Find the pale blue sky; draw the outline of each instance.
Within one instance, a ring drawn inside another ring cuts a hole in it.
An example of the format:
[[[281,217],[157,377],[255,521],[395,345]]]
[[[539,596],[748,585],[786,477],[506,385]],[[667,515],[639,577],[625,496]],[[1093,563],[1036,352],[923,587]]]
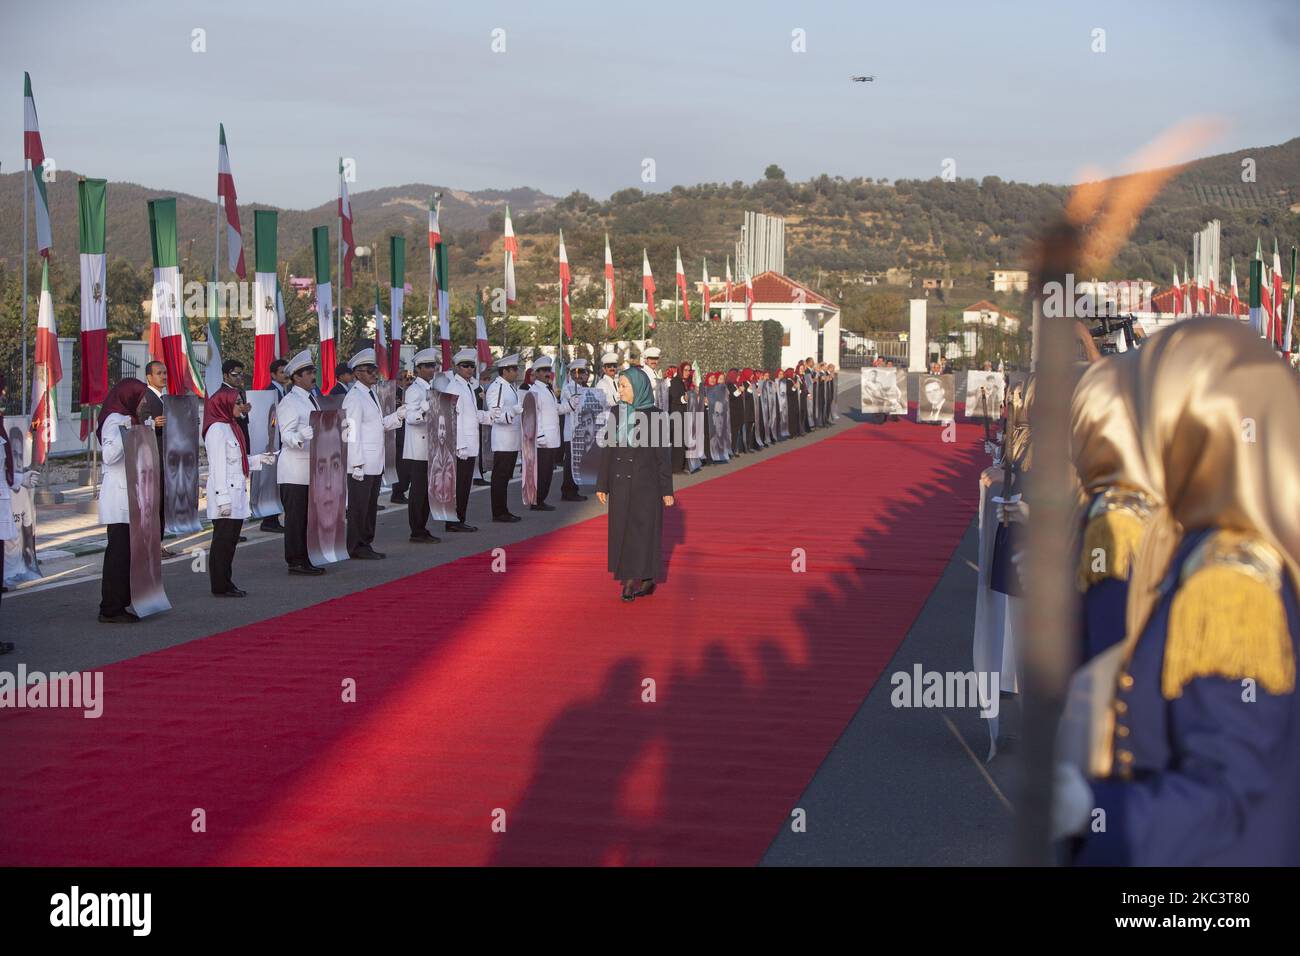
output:
[[[21,73],[31,71],[46,150],[63,169],[207,196],[215,191],[216,123],[225,122],[240,199],[303,209],[334,197],[336,157],[356,157],[359,190],[420,180],[466,189],[532,186],[560,196],[578,188],[603,199],[616,189],[760,178],[767,163],[778,162],[793,180],[815,175],[929,177],[951,156],[958,175],[1069,183],[1085,164],[1116,171],[1125,157],[1175,120],[1203,113],[1225,116],[1230,126],[1204,153],[1282,142],[1299,133],[1300,5],[1291,0],[1063,2],[1059,0],[879,2],[496,2],[418,3],[407,0],[335,3],[319,0],[79,2],[6,3],[0,53],[10,95],[3,100],[0,162],[7,173],[21,166]],[[191,53],[191,29],[206,29],[207,52]],[[1091,52],[1093,28],[1106,30],[1106,53]],[[657,182],[641,182],[642,159],[656,161]],[[806,30],[806,53],[791,52],[794,29]],[[506,53],[492,53],[492,30],[505,30]],[[856,73],[876,73],[876,83],[849,83]]]

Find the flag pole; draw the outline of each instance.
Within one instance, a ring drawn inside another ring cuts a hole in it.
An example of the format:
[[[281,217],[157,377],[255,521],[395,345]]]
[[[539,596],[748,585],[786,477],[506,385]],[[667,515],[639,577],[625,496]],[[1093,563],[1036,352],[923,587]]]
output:
[[[434,293],[435,271],[435,247],[430,243],[429,248],[429,281],[428,304],[429,348],[433,349],[434,341]]]
[[[28,189],[29,175],[23,175],[23,241],[22,264],[22,381],[22,409],[24,415],[30,416],[28,370],[28,237]],[[26,156],[26,140],[24,140],[24,173],[32,167]]]
[[[334,337],[337,349],[341,343],[341,332],[343,312],[343,297],[344,287],[343,264],[343,256],[342,201],[342,158],[340,156],[338,166],[340,181],[338,209],[337,267],[336,271],[339,293],[336,299],[336,327],[334,333]],[[345,345],[345,354],[351,351]]]

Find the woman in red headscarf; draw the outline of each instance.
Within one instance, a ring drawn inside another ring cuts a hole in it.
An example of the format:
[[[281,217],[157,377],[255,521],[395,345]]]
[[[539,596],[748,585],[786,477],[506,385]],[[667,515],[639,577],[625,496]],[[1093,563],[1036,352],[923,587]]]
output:
[[[669,380],[668,395],[668,407],[664,410],[683,423],[687,420],[690,392],[694,390],[693,367],[687,362],[683,361],[677,367],[668,367],[666,375]],[[686,472],[686,451],[683,427],[676,431],[671,456],[673,473]]]
[[[98,620],[103,623],[135,623],[140,619],[128,608],[131,603],[131,548],[130,517],[126,479],[124,430],[138,423],[138,411],[147,391],[145,383],[135,378],[125,378],[112,388],[101,407],[96,433],[102,449],[103,470],[98,509],[100,522],[106,526],[107,540],[104,556],[100,606]]]
[[[787,420],[788,430],[791,438],[797,437],[803,434],[802,420],[799,409],[799,398],[801,391],[801,384],[793,368],[787,368],[784,372],[783,385],[786,389],[787,403]]]
[[[214,526],[208,564],[211,590],[215,596],[242,597],[247,593],[235,586],[231,579],[233,558],[243,522],[249,515],[248,477],[250,469],[256,470],[274,458],[272,454],[248,456],[247,438],[237,424],[239,393],[232,389],[220,389],[205,401],[203,435],[208,461],[207,494],[207,513]]]

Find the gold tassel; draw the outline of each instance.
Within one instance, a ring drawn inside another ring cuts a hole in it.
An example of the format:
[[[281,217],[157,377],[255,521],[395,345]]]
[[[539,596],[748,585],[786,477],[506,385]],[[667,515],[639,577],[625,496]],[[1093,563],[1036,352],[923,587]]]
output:
[[[1084,536],[1076,571],[1076,582],[1079,592],[1084,593],[1105,578],[1128,580],[1133,558],[1140,543],[1146,520],[1132,511],[1120,509],[1108,509],[1090,520],[1085,527]],[[1094,557],[1099,548],[1103,554],[1104,568],[1098,572],[1093,569]]]
[[[1165,649],[1161,693],[1170,700],[1180,697],[1184,686],[1195,678],[1217,676],[1233,680],[1252,678],[1266,691],[1277,696],[1295,690],[1295,661],[1284,605],[1277,591],[1260,578],[1225,564],[1210,564],[1198,570],[1183,582],[1172,603]]]

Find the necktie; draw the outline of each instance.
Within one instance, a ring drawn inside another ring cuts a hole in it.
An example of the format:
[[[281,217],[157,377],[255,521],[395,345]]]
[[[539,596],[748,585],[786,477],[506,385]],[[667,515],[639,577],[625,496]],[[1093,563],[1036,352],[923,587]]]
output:
[[[313,406],[317,411],[320,407],[315,396],[312,393],[308,392],[308,396],[313,405]]]
[[[378,401],[376,394],[372,391],[369,392],[377,408],[380,408],[380,404]]]

